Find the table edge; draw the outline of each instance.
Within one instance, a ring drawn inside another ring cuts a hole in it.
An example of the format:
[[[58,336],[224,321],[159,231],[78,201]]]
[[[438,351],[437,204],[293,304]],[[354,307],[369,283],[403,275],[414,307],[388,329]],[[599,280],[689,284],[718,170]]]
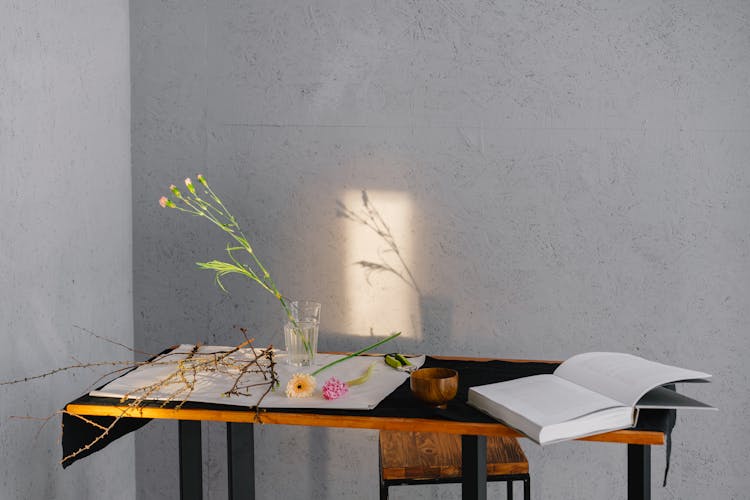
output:
[[[310,413],[279,412],[261,409],[258,413],[252,409],[238,410],[151,407],[132,407],[125,405],[106,405],[71,403],[64,408],[67,413],[74,416],[98,416],[182,420],[199,420],[242,423],[257,423],[266,424],[383,430],[411,431],[417,428],[425,432],[440,432],[452,434],[515,437],[525,437],[524,435],[502,423],[480,423],[418,418],[345,415],[330,415]],[[665,437],[664,432],[630,429],[626,429],[581,438],[577,440],[647,445],[663,445]]]

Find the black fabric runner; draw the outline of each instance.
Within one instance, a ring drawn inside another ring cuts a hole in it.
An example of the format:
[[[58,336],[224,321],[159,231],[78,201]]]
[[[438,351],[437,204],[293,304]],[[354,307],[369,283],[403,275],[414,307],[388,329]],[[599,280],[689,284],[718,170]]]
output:
[[[457,395],[444,410],[428,407],[414,398],[410,392],[408,379],[388,396],[373,410],[272,409],[268,411],[277,412],[413,418],[436,418],[451,421],[490,423],[495,420],[466,404],[469,387],[535,375],[552,373],[558,365],[553,363],[495,361],[464,361],[446,360],[427,357],[423,367],[445,367],[459,371],[459,387]],[[63,436],[62,441],[63,457],[67,457],[90,444],[101,434],[102,430],[73,415],[63,414]],[[106,436],[72,458],[63,461],[64,468],[80,459],[106,447],[109,443],[145,425],[151,419],[133,418],[122,418]],[[676,410],[649,410],[641,412],[635,429],[659,431],[666,433],[668,444],[675,421]],[[232,411],[255,411],[251,409],[235,406],[187,402],[182,408],[218,409]],[[114,398],[96,398],[84,396],[73,402],[77,404],[118,405],[120,400]],[[107,427],[114,421],[115,417],[85,417],[96,424]],[[161,402],[146,402],[145,406],[162,406]]]

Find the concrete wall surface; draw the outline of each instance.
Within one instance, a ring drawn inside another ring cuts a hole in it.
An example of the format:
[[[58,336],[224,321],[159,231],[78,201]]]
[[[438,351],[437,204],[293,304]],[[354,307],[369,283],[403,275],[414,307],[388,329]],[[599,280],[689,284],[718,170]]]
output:
[[[130,134],[129,4],[123,0],[50,2],[13,0],[0,3],[0,199],[3,203],[0,230],[0,317],[2,321],[0,357],[0,382],[21,378],[80,363],[133,358],[132,353],[91,336],[86,330],[127,345],[133,344]],[[57,414],[47,423],[35,419],[51,416],[69,401],[83,393],[97,377],[97,371],[89,369],[65,372],[27,383],[0,386],[0,500],[71,499],[134,499],[134,439],[126,437],[113,445],[106,458],[87,458],[65,470],[61,469],[60,418]]]
[[[435,2],[132,1],[131,7],[135,344],[152,352],[177,342],[234,343],[240,338],[233,325],[246,326],[261,344],[281,344],[282,314],[272,297],[247,281],[229,276],[226,295],[214,287],[212,274],[196,269],[196,261],[222,258],[226,240],[205,222],[159,208],[156,202],[170,184],[203,172],[244,226],[258,254],[286,295],[324,303],[320,349],[354,349],[397,328],[405,332],[389,351],[562,359],[586,350],[622,351],[715,374],[715,383],[684,390],[721,408],[719,413],[686,412],[677,418],[669,483],[662,489],[663,449],[654,450],[654,499],[745,498],[750,488],[745,459],[750,442],[746,429],[750,311],[750,217],[750,4],[744,1],[508,2],[446,0]],[[375,432],[271,427],[256,428],[258,498],[377,498],[377,444]],[[625,448],[617,444],[567,443],[540,448],[524,440],[533,475],[533,499],[625,498]],[[174,499],[174,487],[163,480],[176,477],[176,425],[151,423],[136,436],[138,499]],[[205,499],[226,497],[222,426],[206,425]],[[336,214],[339,203],[354,211],[363,210],[362,189],[388,225],[402,259],[366,226]],[[457,498],[458,487],[394,488],[393,498]]]

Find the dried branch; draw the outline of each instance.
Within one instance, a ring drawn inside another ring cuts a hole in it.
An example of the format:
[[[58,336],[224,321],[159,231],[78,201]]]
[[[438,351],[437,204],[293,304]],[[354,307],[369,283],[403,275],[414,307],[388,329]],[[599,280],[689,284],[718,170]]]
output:
[[[138,363],[131,361],[106,361],[102,362],[80,363],[59,368],[54,369],[43,373],[32,376],[5,381],[0,382],[0,386],[10,385],[42,379],[56,374],[72,370],[86,368],[94,368],[104,366],[124,366],[126,370],[143,363]]]
[[[87,363],[76,360],[76,364],[55,369],[36,375],[0,382],[0,386],[10,385],[39,380],[64,372],[76,369],[104,367],[117,367],[96,379],[94,386],[106,377],[136,368],[148,366],[169,366],[175,368],[158,381],[128,392],[119,401],[126,404],[109,425],[101,425],[90,418],[63,410],[41,419],[45,424],[57,414],[68,414],[93,426],[101,431],[94,439],[62,459],[63,463],[79,456],[107,437],[121,420],[136,410],[145,406],[146,402],[159,393],[162,407],[172,404],[178,410],[189,400],[201,375],[215,373],[227,376],[232,382],[231,388],[220,395],[230,398],[234,396],[250,396],[256,387],[263,390],[256,406],[256,419],[259,415],[257,409],[265,397],[279,384],[272,345],[265,349],[254,348],[245,328],[239,328],[245,340],[237,345],[222,351],[209,353],[200,353],[201,344],[195,344],[187,354],[171,351],[146,362],[124,361],[106,361]],[[137,351],[81,328],[98,339],[117,344],[133,352]],[[38,419],[21,416],[17,419]],[[246,380],[251,374],[255,379]],[[263,382],[258,382],[258,374]]]
[[[250,389],[254,387],[265,387],[256,406],[256,418],[259,418],[258,409],[262,401],[278,383],[272,346],[259,351],[252,347],[253,339],[248,339],[240,344],[225,351],[213,353],[200,353],[200,344],[196,345],[181,359],[168,359],[175,353],[168,353],[148,363],[154,366],[168,364],[176,367],[173,371],[159,381],[136,389],[124,395],[120,401],[127,404],[108,426],[102,426],[81,415],[73,414],[64,410],[62,412],[76,417],[98,428],[102,431],[95,439],[62,459],[62,463],[70,460],[85,452],[108,435],[120,420],[136,409],[141,408],[157,393],[167,392],[168,396],[161,402],[161,408],[174,403],[176,409],[180,409],[189,399],[201,374],[210,373],[219,373],[233,376],[233,385],[222,396],[226,397],[251,395]],[[243,382],[243,377],[253,374],[262,374],[264,382],[247,383]],[[238,359],[231,356],[240,353],[240,349],[246,349],[241,354],[252,353],[248,359]]]
[[[77,328],[82,331],[100,340],[116,345],[136,354],[139,354],[147,356],[150,358],[154,357],[154,354],[143,351],[137,350],[131,347],[109,338],[99,335],[88,329],[74,324],[73,327]]]

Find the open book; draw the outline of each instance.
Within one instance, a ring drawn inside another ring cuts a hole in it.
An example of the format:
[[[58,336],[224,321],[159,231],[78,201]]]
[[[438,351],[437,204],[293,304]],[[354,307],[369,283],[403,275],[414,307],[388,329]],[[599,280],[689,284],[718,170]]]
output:
[[[534,376],[469,388],[468,404],[517,429],[539,444],[545,444],[633,427],[636,422],[638,409],[674,408],[715,409],[710,406],[660,386],[677,382],[707,382],[709,374],[654,362],[630,354],[602,352],[594,352],[575,355],[563,363],[551,374]]]

